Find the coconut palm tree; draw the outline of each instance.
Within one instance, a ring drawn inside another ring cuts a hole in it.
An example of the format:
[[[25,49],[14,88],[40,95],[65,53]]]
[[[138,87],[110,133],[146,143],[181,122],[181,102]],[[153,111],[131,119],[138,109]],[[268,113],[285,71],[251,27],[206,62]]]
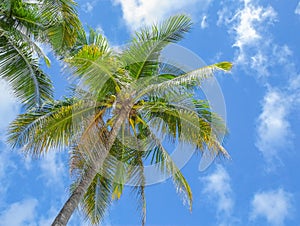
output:
[[[200,152],[206,148],[215,153],[228,156],[221,143],[221,136],[225,133],[226,129],[221,119],[211,111],[206,101],[195,99],[193,93],[195,87],[201,85],[201,81],[206,78],[212,76],[216,70],[228,71],[231,67],[230,63],[224,62],[208,66],[188,72],[164,62],[160,62],[160,54],[167,45],[180,41],[191,28],[191,19],[184,15],[176,15],[159,24],[144,28],[135,34],[129,45],[120,50],[111,49],[104,37],[92,31],[88,41],[84,32],[79,32],[79,38],[72,51],[71,57],[66,60],[70,67],[74,79],[79,85],[74,91],[74,97],[44,104],[41,108],[33,109],[21,115],[11,124],[9,132],[9,141],[13,147],[22,147],[23,151],[38,156],[52,149],[69,147],[70,153],[70,168],[73,174],[74,178],[70,196],[57,216],[52,225],[65,225],[80,202],[84,211],[93,224],[97,224],[102,219],[107,208],[113,200],[120,198],[125,184],[131,184],[138,197],[140,207],[142,211],[142,222],[144,226],[146,213],[145,188],[147,181],[144,172],[144,167],[147,161],[155,164],[160,173],[171,175],[178,191],[185,195],[191,209],[192,203],[192,194],[189,185],[170,155],[162,138],[166,136],[170,143],[178,141],[194,144]]]
[[[39,59],[42,58],[49,67],[51,62],[35,42],[45,43],[49,43],[57,55],[62,55],[75,43],[77,31],[81,26],[79,19],[75,10],[75,3],[71,0],[64,1],[60,0],[27,1],[19,0],[2,0],[0,4],[0,78],[3,78],[11,84],[16,96],[29,108],[33,106],[40,105],[47,100],[52,99],[52,83],[47,75],[41,70]]]

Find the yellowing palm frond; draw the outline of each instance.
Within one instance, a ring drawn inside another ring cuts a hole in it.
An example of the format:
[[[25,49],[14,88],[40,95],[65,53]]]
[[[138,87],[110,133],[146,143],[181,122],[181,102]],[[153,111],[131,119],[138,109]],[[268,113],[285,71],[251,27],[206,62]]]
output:
[[[43,104],[40,108],[34,108],[27,112],[18,116],[10,125],[8,133],[9,134],[8,141],[13,147],[17,147],[26,152],[38,156],[46,152],[50,149],[64,148],[70,146],[75,140],[75,135],[81,131],[82,131],[82,126],[90,114],[94,113],[94,106],[89,107],[81,102],[74,99],[66,99],[63,101]]]

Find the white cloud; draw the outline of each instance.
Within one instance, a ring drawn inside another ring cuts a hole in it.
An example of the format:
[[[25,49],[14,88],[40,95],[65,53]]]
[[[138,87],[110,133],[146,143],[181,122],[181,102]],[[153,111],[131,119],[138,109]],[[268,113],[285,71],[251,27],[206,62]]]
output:
[[[262,51],[258,50],[258,52],[251,57],[250,56],[251,61],[251,65],[250,65],[252,69],[256,70],[258,73],[258,77],[264,76],[268,76],[269,74],[268,66],[269,63],[267,55],[265,55]],[[240,55],[239,57],[240,61],[241,59],[245,59],[245,55],[243,54],[244,55]]]
[[[99,0],[93,0],[95,1],[90,1],[86,2],[83,4],[82,5],[82,10],[86,13],[91,13],[94,9],[94,8],[96,5],[98,1]]]
[[[26,170],[30,170],[32,166],[32,157],[27,155],[22,159],[22,161]]]
[[[271,6],[265,7],[259,4],[259,1],[246,0],[238,2],[234,4],[230,0],[222,2],[223,8],[217,12],[218,18],[217,25],[220,26],[224,24],[227,28],[233,39],[233,47],[236,48],[234,61],[236,65],[244,67],[247,71],[248,74],[255,71],[258,77],[269,75],[268,68],[270,60],[270,56],[273,44],[272,37],[269,31],[269,27],[277,21],[277,13]],[[250,68],[252,71],[248,72]]]
[[[251,204],[252,204],[252,210],[250,218],[254,220],[259,217],[264,217],[271,225],[278,226],[283,225],[285,220],[290,217],[293,209],[292,204],[292,196],[290,193],[286,192],[282,189],[274,190],[264,192],[260,192],[255,194]]]
[[[298,110],[297,108],[299,103],[300,91],[298,89],[300,86],[300,81],[296,66],[294,62],[293,53],[291,49],[286,45],[277,45],[276,43],[269,47],[267,47],[262,45],[260,50],[251,58],[251,67],[256,69],[259,75],[258,77],[264,76],[263,84],[267,87],[266,93],[262,102],[262,109],[257,122],[257,136],[256,145],[263,155],[263,156],[267,163],[266,167],[267,171],[274,171],[280,162],[281,164],[280,151],[283,150],[288,150],[292,145],[294,136],[290,122],[293,110]],[[280,81],[280,87],[276,87],[271,85],[275,77],[277,82]]]
[[[49,207],[47,212],[42,212],[38,211],[38,205],[42,205],[43,203],[38,202],[38,200],[34,198],[29,198],[18,202],[2,205],[6,207],[0,211],[0,225],[15,226],[49,226],[53,221],[60,210],[61,206],[48,206],[49,203],[45,204]],[[71,217],[68,225],[73,226],[79,226],[77,225],[86,226],[91,225],[85,218],[84,214],[76,210]],[[104,223],[100,225],[108,225],[109,219],[105,218]]]
[[[8,188],[9,185],[6,178],[6,173],[11,165],[12,165],[12,163],[8,156],[5,152],[6,151],[2,151],[1,153],[0,151],[0,179],[1,183],[0,190],[0,204],[2,200],[1,199],[6,192]]]
[[[0,168],[0,181],[5,175],[7,167],[7,163],[9,163],[10,162],[7,155],[5,149],[3,152],[3,149],[0,153],[0,163],[1,161]],[[1,192],[1,187],[0,190]]]
[[[14,203],[9,206],[5,210],[0,213],[0,221],[2,225],[17,226],[35,226],[35,215],[36,211],[35,210],[38,203],[39,202],[35,199],[27,199],[20,202],[18,202]]]
[[[290,79],[289,84],[289,88],[293,91],[299,89],[300,89],[300,74],[298,75],[297,75]]]
[[[48,218],[46,218],[42,217],[39,221],[38,225],[41,226],[47,226],[51,225],[55,217],[55,215],[52,216]]]
[[[204,29],[208,27],[207,18],[207,17],[205,14],[203,17],[200,25],[202,29]]]
[[[260,35],[259,30],[262,28],[259,26],[265,26],[265,23],[272,22],[276,19],[276,13],[272,7],[262,8],[264,7],[258,6],[256,7],[250,4],[247,4],[244,9],[240,12],[240,23],[236,28],[237,35],[237,39],[235,45],[241,48],[245,45],[249,44],[253,44],[256,40],[261,38],[261,33]]]
[[[87,2],[83,7],[85,8],[83,8],[86,13],[91,12],[93,9],[94,8],[90,2]]]
[[[54,184],[59,185],[63,185],[63,178],[66,174],[66,170],[61,158],[61,153],[56,152],[52,150],[45,155],[40,163],[40,167],[42,170],[42,177],[46,179],[47,183],[47,185],[52,185]]]
[[[40,226],[47,226],[51,225],[54,219],[55,218],[42,218],[39,222],[38,226],[39,225]]]
[[[272,54],[272,55],[276,57],[276,58],[277,63],[279,63],[283,65],[287,65],[287,64],[291,63],[291,58],[290,58],[293,54],[292,50],[286,45],[281,46],[277,45],[273,45]]]
[[[258,22],[264,19],[261,18],[261,13],[262,9],[261,8],[257,8],[257,9],[251,6],[246,6],[245,8],[237,12],[236,16],[238,17],[240,22],[239,23],[235,28],[236,32],[236,41],[234,45],[242,49],[244,45],[248,45],[253,43],[259,39],[261,38],[254,26],[254,21]]]
[[[257,140],[256,145],[263,155],[266,161],[272,165],[274,160],[279,159],[278,153],[282,148],[286,149],[291,137],[290,125],[287,119],[289,112],[289,108],[291,101],[290,96],[286,95],[278,90],[270,88],[265,95],[264,100],[262,106],[262,111],[259,117],[258,122],[257,132],[258,136]]]
[[[9,184],[7,180],[7,173],[10,171],[8,170],[16,167],[10,158],[7,149],[5,142],[6,138],[5,136],[7,127],[12,120],[16,117],[20,110],[20,105],[17,101],[9,84],[4,79],[0,79],[0,89],[1,93],[0,98],[0,164],[0,179],[1,183],[0,190],[0,195],[6,192],[8,188]]]
[[[55,218],[56,216],[59,212],[60,208],[58,206],[57,208],[53,206],[52,205],[48,211],[49,212],[44,214],[46,215],[40,217],[38,224],[38,226],[47,226],[51,225],[51,224]],[[69,221],[68,225],[71,225]],[[80,223],[79,225],[81,225]],[[76,212],[75,213],[76,215]]]
[[[95,29],[95,31],[103,35],[104,35],[104,31],[102,27],[100,27],[102,26],[98,24]]]
[[[237,10],[236,14],[234,15],[233,19],[236,23],[233,29],[235,36],[235,43],[232,45],[239,48],[239,53],[236,60],[239,63],[245,63],[247,60],[246,52],[246,48],[252,48],[250,47],[259,48],[258,42],[264,38],[263,42],[266,42],[265,37],[263,37],[263,32],[266,28],[266,25],[272,23],[276,21],[276,17],[277,15],[275,11],[272,7],[263,7],[259,5],[257,6],[251,3],[251,1],[245,1],[244,8]]]
[[[297,70],[294,61],[292,50],[286,45],[279,45],[273,42],[274,37],[270,31],[270,25],[277,21],[277,13],[271,6],[265,7],[260,4],[260,1],[252,0],[244,0],[242,6],[234,5],[229,1],[225,1],[223,9],[218,12],[219,19],[217,25],[225,24],[228,28],[228,32],[233,36],[233,45],[236,49],[234,61],[236,65],[243,68],[247,74],[254,76],[258,79],[259,83],[268,88],[265,95],[262,105],[262,110],[257,122],[257,136],[256,145],[263,155],[267,163],[266,167],[267,171],[275,170],[278,165],[281,161],[279,154],[281,150],[285,150],[291,147],[293,135],[290,123],[289,122],[291,113],[295,107],[296,103],[300,96],[299,91],[295,92],[298,86],[299,82]],[[277,88],[271,88],[274,82],[282,84]]]
[[[232,214],[233,209],[234,205],[234,201],[232,195],[232,190],[230,182],[230,177],[227,172],[222,166],[218,165],[216,170],[211,175],[207,176],[202,179],[203,181],[204,186],[203,193],[208,195],[213,201],[216,204],[218,215],[219,220],[223,223],[227,223],[228,225],[228,221],[232,222],[234,218],[231,216]]]
[[[12,89],[6,81],[2,79],[0,79],[0,89],[1,93],[0,98],[0,131],[1,131],[7,128],[8,124],[14,119],[19,112],[20,106],[17,102],[17,99],[14,97]]]
[[[229,15],[229,9],[226,7],[222,7],[219,11],[218,9],[217,16],[218,14],[218,19],[216,24],[217,26],[221,26],[224,22],[224,24],[228,24],[229,23],[228,19]]]
[[[163,0],[165,1],[157,0],[112,0],[116,4],[120,4],[123,12],[123,18],[130,29],[133,30],[138,28],[144,24],[148,25],[161,20],[161,19],[174,13],[185,12],[190,13],[196,9],[205,10],[212,1],[213,0],[191,0],[187,1],[177,0]]]
[[[297,6],[295,10],[295,14],[296,14],[300,15],[300,1],[299,1]]]
[[[1,183],[0,190],[0,204],[1,202],[1,198],[3,197],[2,195],[6,193],[7,189],[9,188],[11,175],[17,168],[17,165],[13,162],[11,158],[10,159],[11,154],[4,145],[3,146],[1,140],[0,142],[0,179]]]

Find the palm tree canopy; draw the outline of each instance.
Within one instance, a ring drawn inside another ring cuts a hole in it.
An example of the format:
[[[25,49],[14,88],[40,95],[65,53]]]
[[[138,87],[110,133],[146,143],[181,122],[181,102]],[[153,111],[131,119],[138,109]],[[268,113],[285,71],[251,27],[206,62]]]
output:
[[[190,29],[192,24],[190,18],[185,15],[176,15],[159,24],[144,28],[135,34],[130,44],[120,51],[109,48],[106,38],[90,29],[89,40],[83,31],[79,32],[79,37],[67,60],[76,82],[80,80],[80,86],[76,89],[72,98],[45,104],[40,108],[33,109],[21,115],[11,124],[9,134],[9,141],[13,147],[23,147],[22,150],[33,155],[40,155],[52,148],[70,147],[70,168],[75,179],[73,188],[77,186],[86,171],[93,169],[100,157],[102,148],[110,137],[116,121],[121,112],[128,108],[128,113],[110,150],[103,163],[82,199],[83,209],[92,223],[96,224],[102,219],[107,208],[114,199],[120,199],[125,184],[131,184],[138,199],[144,225],[146,212],[145,186],[147,182],[144,173],[144,166],[147,161],[155,164],[162,174],[167,174],[172,176],[176,190],[184,196],[191,209],[192,205],[192,193],[189,185],[172,158],[161,137],[167,137],[170,143],[177,141],[194,144],[200,152],[206,148],[213,152],[225,156],[229,156],[221,143],[222,136],[226,133],[226,128],[221,118],[211,111],[209,104],[203,100],[194,99],[194,87],[201,85],[202,80],[213,75],[216,70],[229,71],[232,65],[228,62],[223,62],[204,67],[190,72],[186,72],[177,67],[160,62],[161,51],[169,44],[179,42]]]

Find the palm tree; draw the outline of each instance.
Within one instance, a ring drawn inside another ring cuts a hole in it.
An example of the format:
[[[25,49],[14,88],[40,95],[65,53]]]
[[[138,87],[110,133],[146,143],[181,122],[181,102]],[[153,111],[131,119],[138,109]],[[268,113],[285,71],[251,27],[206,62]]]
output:
[[[50,61],[37,44],[36,41],[43,43],[50,43],[56,54],[61,56],[68,49],[73,46],[76,40],[77,29],[80,29],[81,25],[75,10],[75,3],[71,0],[54,0],[34,1],[12,0],[2,0],[0,4],[0,78],[3,78],[11,84],[15,94],[28,108],[39,105],[48,100],[52,99],[53,92],[52,89],[52,83],[48,76],[41,70],[39,59],[42,58],[50,67]]]
[[[93,224],[97,224],[102,218],[107,208],[114,199],[120,198],[125,184],[130,182],[139,199],[139,206],[142,211],[142,224],[145,224],[146,208],[145,193],[146,179],[144,173],[144,166],[146,161],[151,161],[161,173],[171,175],[178,191],[184,194],[191,209],[192,203],[192,195],[190,187],[168,152],[160,135],[166,135],[171,143],[177,140],[195,145],[199,151],[206,149],[225,156],[229,156],[220,142],[220,136],[225,133],[226,129],[223,122],[217,115],[210,111],[209,105],[205,101],[195,99],[193,95],[194,88],[201,84],[202,80],[213,75],[214,71],[219,70],[228,71],[231,67],[230,63],[224,62],[204,67],[194,71],[186,72],[174,66],[159,61],[162,50],[169,44],[180,41],[191,28],[191,19],[184,15],[178,15],[170,18],[158,25],[147,27],[136,33],[129,45],[122,50],[115,51],[109,48],[108,43],[104,37],[90,30],[91,35],[88,41],[84,32],[79,32],[79,39],[72,51],[71,57],[65,60],[70,66],[75,81],[79,82],[81,86],[74,90],[74,97],[42,105],[40,109],[33,109],[21,115],[11,124],[9,134],[9,141],[13,147],[20,147],[28,153],[39,156],[52,148],[70,147],[70,167],[75,179],[70,196],[57,216],[52,225],[66,225],[73,212],[81,201],[86,214]]]

